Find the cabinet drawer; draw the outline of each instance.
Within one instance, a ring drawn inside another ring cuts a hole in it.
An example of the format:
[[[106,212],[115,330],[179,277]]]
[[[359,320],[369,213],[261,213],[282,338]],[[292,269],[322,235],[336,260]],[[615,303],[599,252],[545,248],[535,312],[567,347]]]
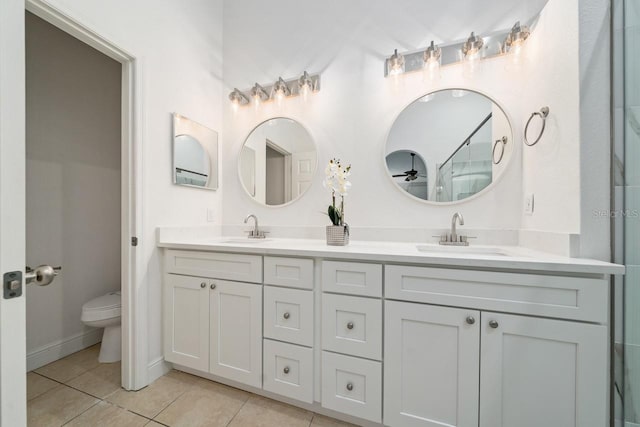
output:
[[[324,294],[322,301],[322,341],[323,349],[377,360],[381,360],[382,344],[382,300],[338,295]]]
[[[394,265],[386,265],[385,270],[385,298],[430,303],[441,305],[465,307],[504,312],[607,323],[608,291],[608,281],[602,279],[536,275],[530,274],[473,271]]]
[[[268,284],[307,289],[313,289],[313,260],[309,259],[278,257],[264,257],[264,283]]]
[[[382,392],[382,370],[381,363],[327,352],[322,352],[322,406],[326,408],[375,422],[381,422]]]
[[[166,272],[171,273],[205,277],[228,280],[258,283],[262,283],[262,256],[253,255],[189,251],[185,251],[167,250],[165,257]]]
[[[264,337],[312,347],[313,343],[314,330],[313,328],[314,308],[312,291],[280,288],[264,286]]]
[[[374,264],[351,262],[323,261],[322,266],[322,291],[365,296],[382,297],[382,265],[378,264]]]
[[[263,388],[268,391],[308,403],[313,403],[313,349],[265,339],[264,343],[263,370],[264,379]]]

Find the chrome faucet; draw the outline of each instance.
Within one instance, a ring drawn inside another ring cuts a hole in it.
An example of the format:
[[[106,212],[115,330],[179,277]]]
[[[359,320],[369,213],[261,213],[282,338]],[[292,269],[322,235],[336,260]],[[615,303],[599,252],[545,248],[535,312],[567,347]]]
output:
[[[253,230],[249,230],[248,233],[249,233],[248,238],[256,238],[261,239],[265,238],[265,232],[264,232],[259,229],[258,220],[257,216],[253,214],[249,214],[244,220],[244,223],[247,224],[249,219],[252,218],[254,219],[254,226]]]
[[[464,235],[458,235],[456,225],[459,224],[460,226],[464,225],[464,218],[460,213],[456,212],[453,216],[451,222],[451,229],[449,234],[445,234],[441,235],[439,243],[440,245],[463,246],[468,246],[468,236]]]
[[[451,222],[451,230],[450,234],[451,238],[451,241],[457,241],[458,239],[457,231],[456,226],[456,222],[459,222],[460,226],[464,225],[464,219],[462,215],[460,213],[456,212],[453,216]]]

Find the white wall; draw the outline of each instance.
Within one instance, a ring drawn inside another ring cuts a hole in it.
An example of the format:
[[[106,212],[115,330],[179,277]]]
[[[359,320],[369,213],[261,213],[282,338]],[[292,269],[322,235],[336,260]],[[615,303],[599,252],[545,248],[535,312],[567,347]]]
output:
[[[174,186],[172,182],[172,138],[171,113],[177,112],[215,130],[222,129],[221,101],[226,97],[221,90],[222,60],[222,0],[157,1],[147,0],[114,0],[106,2],[91,0],[49,0],[49,4],[90,28],[137,58],[140,69],[143,114],[142,119],[143,148],[144,226],[140,236],[139,261],[148,287],[138,290],[139,296],[148,300],[148,324],[149,360],[153,361],[161,357],[161,283],[160,251],[155,247],[155,229],[159,226],[220,225],[222,211],[222,190],[211,191]],[[215,222],[207,223],[207,208],[213,209]]]
[[[225,144],[223,158],[236,160],[245,137],[256,124],[272,116],[288,116],[298,120],[310,131],[318,146],[320,167],[313,186],[297,203],[276,210],[260,206],[245,195],[238,180],[235,161],[227,162],[223,168],[223,184],[225,188],[224,224],[239,225],[247,212],[257,213],[264,225],[319,226],[328,224],[324,212],[330,196],[321,186],[323,163],[336,156],[353,165],[352,188],[347,201],[348,222],[353,226],[446,227],[455,211],[463,212],[469,228],[519,229],[521,219],[521,167],[518,146],[510,166],[491,192],[482,197],[452,206],[431,206],[404,196],[387,175],[384,160],[384,149],[388,131],[402,109],[421,95],[437,89],[463,86],[487,94],[503,107],[512,120],[515,135],[521,135],[522,89],[525,83],[514,73],[505,80],[505,58],[488,61],[471,77],[464,76],[459,66],[445,67],[440,80],[432,84],[424,82],[421,73],[407,75],[395,82],[383,76],[383,59],[397,48],[410,50],[425,46],[432,37],[438,42],[463,39],[471,29],[479,32],[511,27],[508,3],[492,1],[492,7],[472,8],[476,12],[468,14],[453,8],[438,8],[417,0],[388,3],[359,1],[328,3],[321,8],[287,0],[264,2],[242,0],[224,3],[224,72],[226,89],[251,87],[254,82],[267,83],[281,76],[287,78],[296,77],[304,71],[322,72],[322,89],[305,104],[299,99],[287,100],[280,108],[274,103],[265,104],[257,110],[251,107],[242,108],[234,115],[228,103],[225,109]],[[526,7],[539,8],[541,3],[527,2]],[[402,211],[402,220],[398,221],[397,211]]]
[[[121,65],[34,15],[26,14],[27,162],[26,186],[27,198],[26,261],[33,268],[41,264],[62,265],[64,270],[49,287],[27,286],[26,297],[27,354],[33,353],[91,331],[81,321],[82,305],[89,300],[111,291],[120,290],[120,201]]]

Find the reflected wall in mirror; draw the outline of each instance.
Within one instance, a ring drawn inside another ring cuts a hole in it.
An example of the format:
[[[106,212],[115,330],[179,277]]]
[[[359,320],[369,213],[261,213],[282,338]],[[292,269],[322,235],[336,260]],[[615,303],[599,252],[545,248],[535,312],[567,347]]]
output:
[[[299,198],[311,185],[317,166],[317,154],[315,144],[307,130],[299,123],[292,119],[279,117],[267,120],[256,127],[246,139],[240,153],[238,162],[239,176],[243,186],[249,195],[259,203],[269,206],[277,206],[287,204]]]
[[[181,115],[173,114],[173,121],[174,134],[173,143],[173,182],[178,185],[214,190],[218,188],[218,133]]]
[[[447,89],[428,94],[415,101],[403,110],[391,127],[385,150],[385,159],[388,171],[396,185],[404,192],[420,200],[436,202],[455,202],[475,195],[497,180],[510,160],[513,145],[511,127],[505,112],[489,98],[477,92],[461,89]],[[493,161],[494,147],[496,160],[504,152],[498,164]]]

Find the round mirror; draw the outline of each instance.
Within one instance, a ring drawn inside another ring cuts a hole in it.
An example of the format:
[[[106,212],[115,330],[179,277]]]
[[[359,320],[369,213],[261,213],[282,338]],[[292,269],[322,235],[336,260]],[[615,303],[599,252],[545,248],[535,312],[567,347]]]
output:
[[[197,186],[200,187],[208,187],[210,175],[211,161],[208,152],[197,139],[189,135],[181,134],[174,137],[174,154],[175,174],[174,179],[176,184]]]
[[[273,118],[262,123],[253,130],[246,139],[240,153],[238,166],[240,179],[244,188],[251,197],[258,202],[270,206],[277,206],[286,204],[296,200],[310,187],[317,165],[317,154],[315,145],[310,135],[302,125],[294,120],[286,118]]]
[[[385,159],[388,171],[394,182],[403,192],[421,200],[436,202],[453,202],[466,199],[484,190],[501,175],[510,158],[513,145],[511,126],[503,110],[489,98],[477,92],[460,89],[448,89],[430,93],[416,100],[402,111],[392,126],[385,148]]]

